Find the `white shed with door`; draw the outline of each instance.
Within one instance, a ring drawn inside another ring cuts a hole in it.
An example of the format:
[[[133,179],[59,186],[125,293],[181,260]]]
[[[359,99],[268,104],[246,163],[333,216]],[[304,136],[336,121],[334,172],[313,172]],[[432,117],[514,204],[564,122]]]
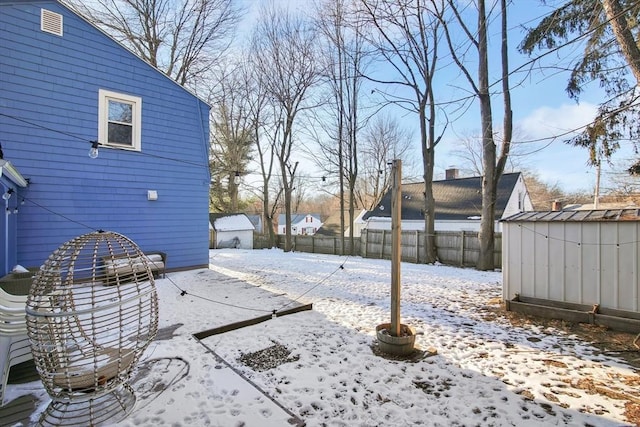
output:
[[[502,250],[503,258],[503,296],[505,301],[521,301],[528,298],[538,304],[542,301],[547,301],[549,305],[578,312],[585,306],[589,306],[592,317],[603,309],[624,311],[635,319],[640,319],[640,255],[640,209],[618,209],[612,210],[563,211],[549,212],[526,212],[517,214],[503,220]],[[563,306],[557,303],[568,303]]]

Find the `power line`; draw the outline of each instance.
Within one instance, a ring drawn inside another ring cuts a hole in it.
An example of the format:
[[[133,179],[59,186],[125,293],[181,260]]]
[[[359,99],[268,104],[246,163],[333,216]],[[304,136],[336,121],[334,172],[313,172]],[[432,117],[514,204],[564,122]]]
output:
[[[275,311],[279,311],[296,302],[302,297],[326,281],[338,271],[344,269],[344,265],[349,258],[348,256],[337,269],[322,279],[316,284],[293,300],[283,305],[278,310],[268,310],[232,304],[216,300],[197,294],[188,291],[182,288],[172,280],[172,278],[165,275],[169,282],[180,291],[180,296],[184,296],[189,295],[196,298],[213,303],[226,306],[245,310],[268,313],[272,313]],[[27,201],[40,208],[50,213],[60,217],[69,222],[77,224],[92,231],[96,231],[97,229],[81,222],[72,219],[65,215],[58,213],[53,210],[42,205],[28,198],[23,198],[23,201]],[[155,261],[150,261],[150,263],[155,265]]]
[[[71,137],[89,144],[94,148],[103,147],[109,147],[109,149],[117,149],[117,147],[107,146],[88,139],[68,132],[42,125],[26,119],[3,113],[0,113],[0,115],[29,125],[33,127],[41,129]],[[191,165],[193,166],[209,168],[209,165],[195,162],[157,155],[142,151],[135,151],[135,153],[155,158]],[[123,150],[127,152],[131,150]]]
[[[336,273],[339,271],[344,269],[345,264],[350,257],[351,256],[347,256],[341,264],[332,272],[321,280],[315,285],[306,291],[301,294],[296,298],[288,303],[280,307],[279,311],[290,305],[295,302],[296,302],[301,298],[322,284]]]

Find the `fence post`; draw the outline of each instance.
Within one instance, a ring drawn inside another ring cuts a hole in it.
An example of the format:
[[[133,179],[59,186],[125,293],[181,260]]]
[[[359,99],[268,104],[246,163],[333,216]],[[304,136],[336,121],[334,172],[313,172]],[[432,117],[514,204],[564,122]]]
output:
[[[367,258],[368,235],[368,233],[366,229],[364,230],[362,230],[360,238],[361,242],[361,246],[363,243],[363,236],[364,238],[364,248],[361,248],[361,253],[363,254],[363,258]]]
[[[464,267],[464,261],[465,241],[465,232],[463,231],[460,232],[461,236],[460,251],[461,255],[460,260],[460,266],[463,267]]]
[[[380,259],[382,259],[384,258],[384,254],[385,238],[385,230],[382,230],[382,241],[380,253]]]

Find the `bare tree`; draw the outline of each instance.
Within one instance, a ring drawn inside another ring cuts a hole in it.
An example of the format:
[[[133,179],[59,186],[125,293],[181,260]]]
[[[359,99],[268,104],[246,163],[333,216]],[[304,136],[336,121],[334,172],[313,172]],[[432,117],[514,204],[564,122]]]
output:
[[[210,144],[210,170],[213,182],[219,184],[209,199],[219,201],[212,208],[226,212],[238,212],[238,190],[242,178],[247,172],[248,165],[251,160],[255,141],[252,126],[248,93],[250,89],[242,71],[241,64],[229,64],[225,67],[220,67],[221,74],[217,76],[218,86],[215,92],[210,95],[209,102],[213,105]],[[226,180],[227,197],[223,197],[220,191],[224,188],[223,184]],[[223,202],[228,199],[228,203]]]
[[[200,79],[209,72],[229,45],[234,31],[242,15],[242,11],[234,0],[95,0],[88,2],[77,0],[67,0],[70,5],[89,20],[128,47],[136,54],[182,85],[195,87]]]
[[[529,170],[525,170],[523,174],[525,182],[534,210],[545,211],[551,209],[552,203],[556,201],[566,203],[567,199],[567,195],[562,190],[558,183],[551,184],[545,183],[537,172]]]
[[[288,11],[271,7],[262,9],[260,18],[253,39],[254,62],[267,95],[279,111],[277,127],[282,130],[278,139],[274,141],[277,159],[279,163],[283,188],[286,224],[285,244],[284,251],[290,251],[292,247],[291,240],[291,206],[293,182],[299,164],[291,159],[295,140],[295,133],[298,115],[311,106],[307,104],[310,89],[317,83],[320,76],[316,59],[315,45],[316,41],[315,32],[299,17],[292,16]]]
[[[406,163],[406,171],[411,171],[413,160],[411,154],[412,134],[406,130],[401,128],[397,120],[387,115],[379,115],[374,118],[363,132],[363,142],[361,152],[362,173],[359,180],[356,193],[359,205],[366,209],[370,210],[374,208],[386,192],[390,189],[391,181],[390,171],[388,164],[395,158],[403,161],[403,170]]]
[[[270,247],[276,246],[276,236],[274,224],[274,218],[279,208],[279,201],[282,195],[282,187],[274,177],[275,173],[276,145],[281,127],[281,121],[267,91],[261,75],[257,70],[256,65],[252,59],[257,55],[250,49],[246,54],[247,59],[242,65],[241,74],[245,90],[242,95],[245,99],[248,108],[247,113],[255,145],[261,181],[260,187],[256,193],[260,201],[260,210],[263,218],[264,228],[264,233],[268,234]]]
[[[457,158],[460,162],[459,168],[462,174],[469,176],[483,176],[483,165],[482,158],[483,149],[481,133],[478,130],[465,132],[457,138],[455,148],[448,153],[453,157]],[[509,156],[505,165],[504,172],[513,172],[520,171],[527,168],[526,159],[527,153],[522,153],[523,145],[518,145],[516,141],[525,139],[516,137],[517,129],[515,129]],[[498,133],[495,138],[498,143],[502,143],[502,135]]]
[[[375,90],[387,101],[418,115],[423,164],[423,177],[425,188],[425,237],[426,261],[430,263],[435,262],[437,257],[435,244],[434,205],[432,186],[435,157],[435,148],[441,139],[442,133],[436,136],[436,104],[433,85],[438,55],[438,44],[441,34],[441,20],[436,14],[438,10],[426,0],[360,0],[362,13],[372,31],[366,33],[367,39],[377,52],[393,70],[395,75],[387,78],[367,76],[369,80],[381,86]]]
[[[466,21],[462,13],[462,9],[468,9],[469,4],[460,5],[454,0],[447,0],[447,5],[453,16],[452,22],[442,21],[451,56],[468,82],[471,89],[479,101],[482,142],[482,210],[479,236],[480,250],[477,266],[478,270],[490,270],[494,268],[494,246],[495,206],[497,195],[497,183],[504,170],[509,153],[512,136],[512,116],[509,83],[507,24],[507,0],[500,0],[501,12],[501,64],[502,72],[501,76],[504,114],[501,149],[498,157],[493,128],[493,120],[489,79],[488,48],[488,18],[485,0],[476,0],[475,29]],[[458,24],[458,28],[466,38],[477,54],[478,73],[475,78],[470,70],[469,63],[465,63],[460,53],[468,50],[466,46],[455,46],[453,40],[454,22]]]
[[[362,35],[358,27],[363,22],[349,18],[355,13],[353,0],[324,0],[318,7],[318,18],[316,22],[325,42],[322,57],[332,100],[330,104],[335,122],[328,131],[330,140],[320,146],[329,162],[328,167],[338,169],[338,186],[340,206],[340,221],[341,253],[345,253],[345,186],[348,190],[349,234],[349,253],[353,254],[355,250],[353,222],[355,218],[356,198],[356,187],[359,171],[359,140],[358,136],[363,125],[364,121],[360,119],[360,94],[363,81],[362,75],[366,67]]]

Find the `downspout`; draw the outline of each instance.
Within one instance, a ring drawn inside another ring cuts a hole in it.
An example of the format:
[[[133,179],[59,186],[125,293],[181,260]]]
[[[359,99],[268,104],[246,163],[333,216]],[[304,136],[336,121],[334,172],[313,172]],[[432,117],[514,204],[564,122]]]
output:
[[[11,193],[15,191],[15,190],[2,184],[3,188],[3,198],[5,202],[5,209],[4,213],[5,217],[4,230],[4,249],[5,261],[4,263],[5,269],[2,273],[3,276],[9,272],[9,212],[9,200],[11,196]],[[8,193],[8,197],[6,196]]]

